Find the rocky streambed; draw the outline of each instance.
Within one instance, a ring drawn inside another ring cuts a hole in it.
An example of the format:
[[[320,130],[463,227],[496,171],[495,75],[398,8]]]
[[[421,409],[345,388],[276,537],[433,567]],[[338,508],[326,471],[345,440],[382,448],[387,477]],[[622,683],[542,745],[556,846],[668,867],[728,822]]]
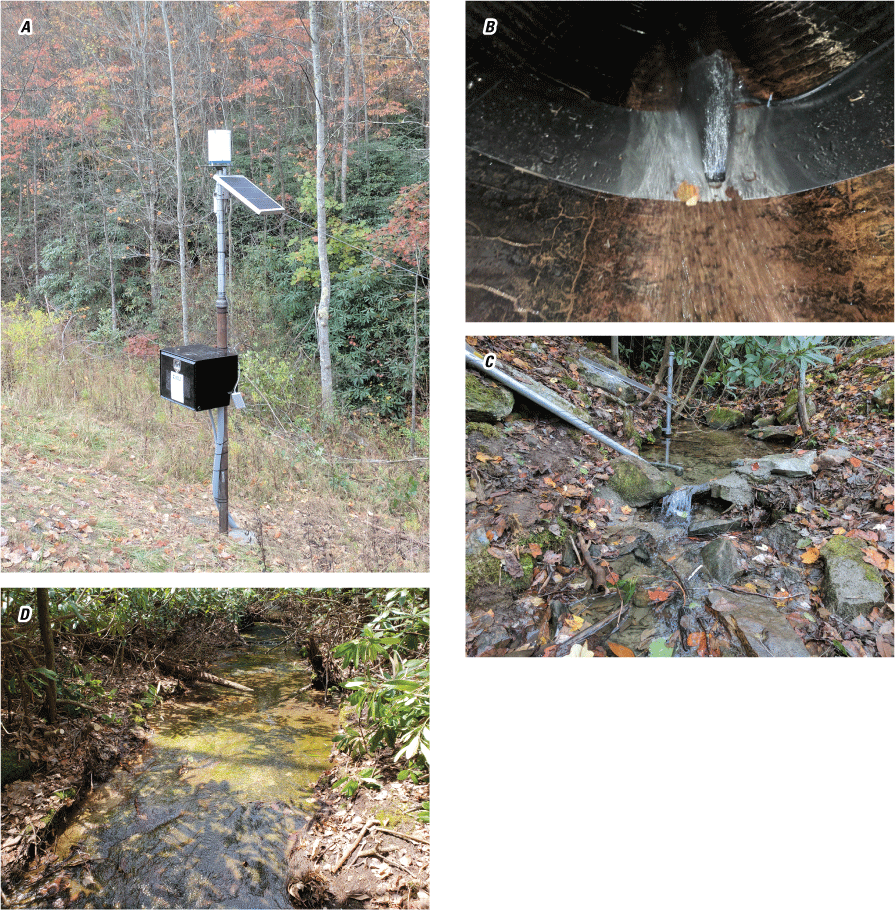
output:
[[[793,448],[794,434],[777,425],[722,430],[689,423],[676,427],[667,459],[662,445],[641,449],[645,459],[670,463],[668,468],[629,458],[607,458],[592,439],[544,412],[507,413],[497,422],[485,422],[479,401],[475,423],[468,425],[467,552],[467,653],[472,656],[787,656],[892,654],[892,606],[886,580],[886,555],[893,545],[891,474],[842,445],[810,450]]]

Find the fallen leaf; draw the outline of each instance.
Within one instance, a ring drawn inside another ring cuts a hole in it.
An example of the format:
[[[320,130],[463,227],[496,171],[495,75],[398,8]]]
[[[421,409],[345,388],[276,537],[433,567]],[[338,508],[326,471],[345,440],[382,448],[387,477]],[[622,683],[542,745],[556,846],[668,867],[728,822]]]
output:
[[[542,555],[542,550],[540,546],[535,542],[530,542],[529,547],[529,552],[533,557],[537,557]]]
[[[809,565],[814,564],[818,559],[820,555],[820,551],[819,548],[813,546],[806,549],[801,556],[801,560],[804,564]]]
[[[634,657],[634,654],[632,650],[625,646],[614,642],[608,642],[608,647],[613,654],[617,657]]]
[[[631,507],[626,506],[622,506],[620,510],[624,515],[630,515],[633,511]]]
[[[552,503],[545,502],[539,503],[539,508],[544,511],[552,511],[553,507]]]
[[[887,559],[877,550],[871,547],[863,549],[864,557],[864,561],[873,565],[880,570],[885,570],[887,565]]]
[[[861,467],[862,462],[858,459],[854,457],[850,457],[848,460],[852,467],[857,468]]]
[[[493,456],[481,452],[477,452],[475,456],[478,461],[483,462],[488,462],[493,460]]]
[[[647,592],[650,600],[654,602],[664,602],[671,596],[671,592],[661,589],[657,589],[655,590],[650,590]]]
[[[685,202],[685,204],[691,206],[695,205],[699,197],[699,190],[695,185],[691,184],[686,181],[682,181],[677,188],[675,195],[678,200]]]
[[[576,616],[571,614],[564,620],[564,625],[572,634],[578,631],[584,626],[584,618],[581,616]]]
[[[594,653],[588,649],[585,644],[575,644],[571,649],[567,657],[576,658],[594,658]]]

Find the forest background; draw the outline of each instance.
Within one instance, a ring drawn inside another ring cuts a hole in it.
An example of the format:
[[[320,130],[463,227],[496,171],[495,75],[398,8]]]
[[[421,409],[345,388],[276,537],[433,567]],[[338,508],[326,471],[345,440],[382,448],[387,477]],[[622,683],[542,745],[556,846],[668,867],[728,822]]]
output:
[[[3,172],[2,177],[3,385],[7,438],[34,452],[39,443],[26,432],[38,411],[59,436],[85,434],[64,415],[72,410],[118,425],[162,444],[154,466],[157,484],[178,464],[176,482],[208,475],[208,465],[174,449],[173,409],[158,399],[158,346],[213,342],[217,267],[212,171],[207,162],[207,131],[232,129],[234,173],[242,173],[286,207],[283,215],[258,216],[233,204],[226,221],[231,346],[240,352],[240,386],[250,405],[234,426],[237,447],[256,465],[250,481],[258,502],[286,494],[284,476],[326,496],[338,497],[414,534],[424,532],[427,512],[429,195],[429,15],[426,3],[141,3],[3,3]],[[328,258],[321,262],[316,197],[316,117],[325,117],[321,137]],[[316,6],[322,105],[315,105],[311,13]],[[332,357],[332,400],[323,369],[322,318]],[[85,446],[85,459],[108,445],[96,439]],[[34,33],[17,36],[15,27],[28,16]],[[195,443],[195,427],[181,447]]]

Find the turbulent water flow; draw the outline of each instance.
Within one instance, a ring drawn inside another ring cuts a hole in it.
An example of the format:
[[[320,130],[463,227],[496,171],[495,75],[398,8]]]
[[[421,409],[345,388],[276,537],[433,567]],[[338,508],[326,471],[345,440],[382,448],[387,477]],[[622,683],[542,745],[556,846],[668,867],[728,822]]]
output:
[[[326,768],[335,724],[333,716],[301,691],[309,680],[308,671],[284,647],[264,648],[257,639],[252,649],[215,664],[212,671],[253,688],[253,694],[238,694],[219,689],[208,693],[208,700],[166,704],[149,715],[154,732],[144,765],[132,773],[120,771],[108,783],[97,788],[55,846],[55,853],[73,867],[70,907],[290,907],[284,884],[285,872],[284,847],[289,834],[300,827],[310,812],[308,802],[315,781]],[[16,898],[17,906],[47,906],[39,881],[31,881]]]
[[[670,526],[685,528],[689,526],[691,513],[691,503],[693,491],[692,486],[682,486],[663,498],[661,515],[663,522]]]
[[[709,183],[722,183],[726,178],[728,152],[731,136],[733,102],[734,76],[731,66],[721,53],[717,51],[710,56],[703,58],[695,63],[691,75],[693,85],[691,89],[694,104],[698,106],[697,117],[700,133],[703,169]]]

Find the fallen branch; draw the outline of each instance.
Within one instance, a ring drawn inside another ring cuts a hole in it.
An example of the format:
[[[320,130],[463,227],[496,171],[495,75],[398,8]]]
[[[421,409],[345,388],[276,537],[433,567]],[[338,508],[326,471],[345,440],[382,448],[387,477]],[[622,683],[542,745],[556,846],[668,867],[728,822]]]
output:
[[[243,685],[185,665],[176,664],[164,658],[159,657],[156,662],[168,672],[177,677],[189,681],[202,681],[243,692],[252,693],[252,689]]]
[[[569,651],[573,646],[586,640],[606,627],[612,624],[615,619],[618,623],[618,619],[615,610],[610,616],[599,622],[590,626],[556,646],[556,656],[562,656],[561,652]]]
[[[379,822],[375,819],[369,819],[365,824],[361,831],[353,842],[333,868],[330,874],[334,876],[349,858],[371,828],[378,826]]]
[[[601,587],[604,593],[609,593],[605,571],[596,565],[590,555],[587,544],[581,532],[578,532],[577,538],[582,557],[593,577],[595,593]]]
[[[391,829],[384,828],[380,828],[381,833],[394,836],[429,846],[430,844],[429,840],[407,833]]]

